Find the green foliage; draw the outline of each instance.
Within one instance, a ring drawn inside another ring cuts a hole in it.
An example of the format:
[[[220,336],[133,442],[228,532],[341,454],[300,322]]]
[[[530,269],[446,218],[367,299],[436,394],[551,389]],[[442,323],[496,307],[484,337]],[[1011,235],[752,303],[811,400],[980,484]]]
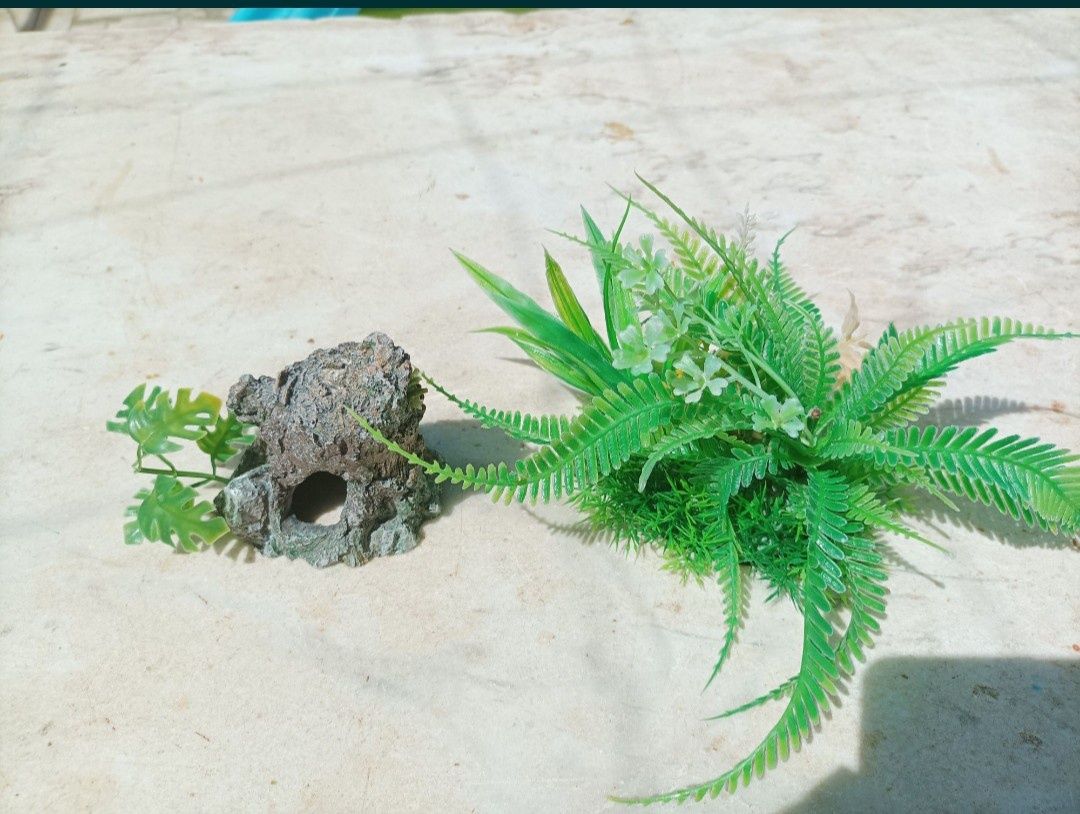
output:
[[[229,529],[209,502],[198,500],[197,487],[211,482],[224,483],[227,479],[218,474],[217,467],[226,463],[254,440],[252,429],[229,412],[221,413],[221,399],[205,392],[192,396],[189,388],[178,389],[175,399],[160,388],[140,384],[126,397],[115,418],[106,423],[106,430],[127,435],[136,443],[134,471],[155,476],[152,487],[140,489],[135,496],[138,503],[127,510],[134,519],[125,525],[124,538],[129,545],[154,540],[185,551],[194,551],[217,540]],[[211,472],[179,470],[166,454],[182,450],[179,440],[194,441],[197,448],[208,456]],[[144,463],[147,456],[158,459],[165,468],[150,467]]]
[[[225,521],[214,513],[212,505],[206,501],[198,501],[197,491],[169,475],[157,475],[153,487],[142,489],[135,495],[140,504],[129,507],[128,514],[136,518],[124,526],[125,543],[136,544],[149,540],[158,541],[186,551],[197,551],[202,543],[213,543],[228,531]]]
[[[217,465],[225,463],[253,442],[253,436],[249,433],[250,427],[237,419],[233,414],[227,412],[223,415],[218,415],[214,423],[203,436],[197,439],[197,447],[208,455],[215,470]]]
[[[804,614],[800,672],[780,686],[718,717],[725,717],[771,701],[788,700],[775,725],[747,757],[713,779],[655,796],[625,799],[634,803],[681,801],[732,791],[774,767],[810,734],[877,633],[885,608],[886,574],[877,536],[885,532],[934,545],[902,522],[896,486],[913,485],[947,501],[949,492],[978,500],[1026,523],[1061,532],[1080,531],[1080,471],[1076,456],[1047,443],[968,428],[911,426],[929,410],[955,366],[1020,338],[1053,340],[1073,336],[1007,318],[967,319],[900,331],[890,325],[854,371],[841,370],[840,341],[780,259],[781,239],[764,263],[753,258],[753,219],[746,215],[736,236],[727,238],[688,214],[648,182],[643,182],[671,211],[665,216],[627,196],[623,221],[609,238],[583,209],[584,237],[566,236],[589,250],[604,310],[602,332],[595,329],[559,265],[545,251],[545,266],[556,313],[549,312],[496,275],[458,254],[459,259],[487,295],[520,326],[495,329],[512,340],[545,370],[588,396],[578,416],[536,416],[482,407],[430,383],[471,417],[540,448],[521,462],[459,468],[413,456],[357,417],[372,437],[436,477],[507,501],[567,498],[630,551],[650,545],[662,554],[665,567],[687,579],[715,579],[724,594],[723,632],[710,682],[722,671],[742,623],[746,574],[756,574],[771,586],[771,598],[789,597]],[[626,241],[622,236],[631,210],[642,215],[660,234]],[[832,610],[847,607],[846,625],[834,627]]]
[[[125,399],[114,420],[106,423],[107,430],[128,434],[137,444],[137,454],[140,458],[147,454],[156,455],[178,451],[182,447],[172,439],[196,440],[202,438],[215,423],[221,406],[220,398],[202,392],[192,399],[190,389],[184,388],[178,389],[175,401],[158,387],[153,387],[147,393],[145,384],[140,384]]]

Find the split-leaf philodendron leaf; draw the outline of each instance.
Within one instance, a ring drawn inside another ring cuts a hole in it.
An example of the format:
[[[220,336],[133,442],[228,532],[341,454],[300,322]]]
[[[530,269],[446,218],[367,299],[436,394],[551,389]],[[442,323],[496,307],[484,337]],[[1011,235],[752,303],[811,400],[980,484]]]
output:
[[[124,538],[129,545],[149,541],[161,542],[184,551],[195,551],[216,541],[229,530],[209,502],[198,500],[197,487],[207,483],[223,483],[227,480],[216,469],[253,442],[252,428],[228,412],[221,413],[222,402],[218,397],[204,392],[193,396],[190,389],[180,388],[174,398],[160,388],[140,384],[125,399],[115,418],[106,423],[107,430],[127,435],[136,443],[134,471],[155,476],[151,487],[139,490],[136,495],[137,504],[127,510],[134,519],[125,525]],[[180,441],[194,441],[198,449],[208,456],[211,472],[180,470],[168,456],[183,449]],[[150,458],[160,461],[161,467],[151,466],[146,462]]]

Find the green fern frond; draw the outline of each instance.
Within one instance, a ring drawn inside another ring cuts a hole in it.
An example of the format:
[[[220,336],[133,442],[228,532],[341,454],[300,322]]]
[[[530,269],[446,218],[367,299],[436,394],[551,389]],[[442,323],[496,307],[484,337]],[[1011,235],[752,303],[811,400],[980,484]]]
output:
[[[516,411],[512,412],[487,408],[475,402],[458,397],[422,372],[421,377],[426,383],[453,403],[464,413],[475,419],[484,427],[500,430],[512,438],[534,444],[550,444],[562,436],[570,427],[571,419],[565,416],[553,415],[534,416]]]
[[[906,380],[917,368],[936,338],[959,327],[956,322],[932,327],[917,327],[886,339],[866,353],[860,365],[834,396],[823,417],[823,422],[835,417],[841,420],[860,421],[870,416],[900,392]]]
[[[839,563],[845,559],[843,546],[848,540],[848,533],[851,529],[846,515],[850,509],[850,498],[846,481],[837,473],[821,470],[810,470],[807,474],[805,505],[807,528],[811,543],[819,548],[823,556],[821,562],[822,578],[827,586],[836,593],[841,594],[847,590],[843,582],[843,572]]]
[[[861,536],[849,535],[847,540],[840,545],[845,555],[843,567],[845,573],[846,593],[851,615],[846,629],[836,648],[836,662],[839,668],[850,676],[854,671],[854,660],[865,661],[862,647],[871,643],[873,634],[881,632],[877,617],[884,615],[886,590],[884,584],[887,575],[882,567],[882,560],[872,540]]]
[[[803,404],[809,407],[820,407],[825,404],[835,385],[841,367],[839,362],[840,356],[837,339],[832,329],[825,325],[817,306],[808,301],[804,303],[793,303],[792,307],[803,316],[803,329],[802,374],[798,381],[801,386],[798,395]]]
[[[387,438],[356,413],[354,417],[374,439],[435,477],[437,483],[446,481],[493,495],[492,499],[544,501],[572,493],[597,481],[620,467],[635,453],[649,445],[660,431],[682,416],[686,405],[671,394],[658,377],[654,375],[635,379],[594,399],[572,423],[568,430],[556,441],[523,460],[515,462],[512,471],[505,463],[476,469],[472,465],[462,468],[424,460]]]
[[[741,620],[743,600],[743,585],[739,551],[729,522],[725,522],[721,537],[728,539],[721,551],[721,561],[718,565],[718,581],[724,596],[724,613],[725,629],[724,638],[717,659],[704,688],[708,688],[719,673],[729,657],[734,645]]]
[[[786,465],[785,459],[777,453],[772,445],[761,444],[745,448],[733,448],[728,458],[715,457],[700,464],[697,469],[697,477],[707,483],[714,497],[715,505],[725,510],[728,503],[734,495],[754,481],[776,473],[781,467]]]
[[[699,407],[688,407],[688,416],[675,427],[657,440],[649,450],[649,455],[642,467],[638,485],[639,491],[643,491],[655,467],[660,461],[700,440],[719,437],[739,445],[743,443],[724,432],[733,429],[737,426],[732,417],[725,412],[720,412],[706,404]],[[701,417],[693,417],[694,413]]]
[[[865,526],[883,529],[944,552],[942,547],[912,529],[901,521],[896,512],[891,509],[865,484],[852,484],[849,491],[850,506],[848,516],[852,520]]]
[[[867,420],[867,426],[876,429],[887,429],[907,426],[929,412],[930,408],[937,400],[944,385],[943,379],[929,379],[923,383],[905,390],[890,399]]]
[[[901,392],[920,387],[951,372],[964,361],[994,352],[999,347],[1011,341],[1022,338],[1051,340],[1069,338],[1076,338],[1076,334],[1058,332],[1033,323],[1025,323],[1009,318],[995,317],[964,321],[956,330],[945,333],[938,337],[927,351],[909,380],[904,383]]]
[[[858,368],[834,399],[828,414],[844,419],[865,420],[888,404],[891,399],[911,389],[922,387],[952,370],[963,360],[991,352],[1005,342],[1020,338],[1058,339],[1072,336],[1029,323],[1024,323],[1008,318],[962,319],[939,326],[914,328],[899,334],[884,336],[877,346],[869,351]]]
[[[1024,438],[1014,435],[998,438],[996,429],[961,428],[951,426],[943,428],[927,427],[920,433],[919,428],[885,432],[885,442],[900,454],[914,454],[914,461],[939,487],[994,507],[1018,520],[1050,530],[1061,529],[1072,531],[1080,529],[1080,467],[1070,465],[1080,457],[1035,438]]]
[[[774,700],[778,700],[790,694],[798,683],[799,676],[795,675],[783,682],[775,688],[741,705],[705,719],[706,720],[718,720],[733,716],[757,707]]]
[[[821,715],[831,704],[830,696],[836,696],[839,675],[836,665],[836,654],[829,642],[833,628],[827,617],[831,607],[827,597],[826,556],[820,547],[811,545],[803,587],[804,620],[803,651],[799,674],[786,707],[775,725],[757,747],[745,758],[728,771],[711,780],[654,796],[631,798],[612,798],[619,802],[640,805],[703,799],[707,796],[715,797],[725,789],[730,792],[736,791],[740,782],[747,786],[755,775],[759,777],[789,756],[820,721]],[[815,530],[815,536],[822,536],[821,528]]]
[[[890,467],[913,461],[916,456],[914,452],[898,447],[887,439],[885,433],[863,425],[855,421],[846,420],[832,423],[823,434],[815,451],[818,455],[827,460],[834,460],[860,456],[872,456],[876,463]]]

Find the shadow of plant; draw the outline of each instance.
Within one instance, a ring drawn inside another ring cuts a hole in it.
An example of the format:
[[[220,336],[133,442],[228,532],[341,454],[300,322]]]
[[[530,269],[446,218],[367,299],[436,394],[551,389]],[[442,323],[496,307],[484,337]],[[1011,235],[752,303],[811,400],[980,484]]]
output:
[[[1068,416],[1072,418],[1080,418],[1078,414],[1066,411],[1058,402],[1048,407],[991,396],[975,396],[940,401],[916,422],[916,426],[923,427],[930,425],[980,426],[993,419],[1005,415],[1030,412],[1051,413]]]
[[[830,776],[803,799],[784,810],[786,814],[817,812],[1075,811],[1080,795],[1080,724],[1076,704],[1080,694],[1080,660],[949,658],[888,658],[870,665],[863,680],[859,769],[843,769]]]
[[[980,426],[995,418],[1005,415],[1048,409],[1038,407],[1019,401],[990,396],[968,397],[942,400],[929,409],[927,413],[915,422],[918,427],[955,425],[962,426]]]

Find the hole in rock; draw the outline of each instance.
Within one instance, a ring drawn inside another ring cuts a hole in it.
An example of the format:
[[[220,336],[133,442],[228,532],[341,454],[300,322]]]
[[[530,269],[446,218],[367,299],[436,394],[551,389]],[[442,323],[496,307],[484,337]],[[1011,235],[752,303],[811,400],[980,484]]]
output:
[[[347,487],[346,483],[341,477],[324,471],[320,471],[312,474],[298,485],[293,492],[289,513],[299,521],[321,525],[333,525],[339,521],[346,497]]]

